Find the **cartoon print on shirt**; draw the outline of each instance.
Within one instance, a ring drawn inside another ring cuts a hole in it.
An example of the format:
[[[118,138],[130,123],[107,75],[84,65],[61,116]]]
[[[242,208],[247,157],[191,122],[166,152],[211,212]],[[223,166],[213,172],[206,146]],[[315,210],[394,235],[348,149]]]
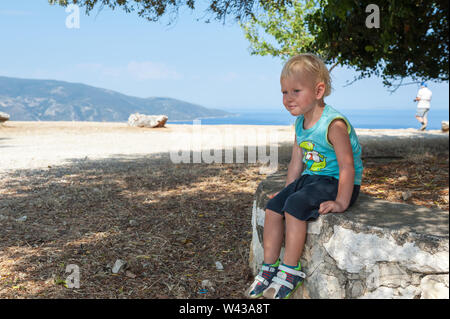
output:
[[[326,159],[323,155],[313,149],[315,145],[311,142],[307,141],[303,141],[298,145],[305,150],[304,151],[303,161],[306,165],[306,169],[308,169],[311,171],[319,171],[324,168],[326,167]]]

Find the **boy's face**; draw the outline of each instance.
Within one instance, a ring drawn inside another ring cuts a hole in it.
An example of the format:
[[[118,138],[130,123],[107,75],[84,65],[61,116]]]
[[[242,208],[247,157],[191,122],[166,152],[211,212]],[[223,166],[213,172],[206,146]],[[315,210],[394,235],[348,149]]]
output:
[[[319,85],[324,83],[320,83],[316,85],[308,81],[303,80],[299,77],[290,76],[281,80],[281,89],[283,96],[283,103],[287,110],[294,116],[298,116],[306,113],[312,110],[316,106],[316,102],[324,95],[322,94],[317,94]]]

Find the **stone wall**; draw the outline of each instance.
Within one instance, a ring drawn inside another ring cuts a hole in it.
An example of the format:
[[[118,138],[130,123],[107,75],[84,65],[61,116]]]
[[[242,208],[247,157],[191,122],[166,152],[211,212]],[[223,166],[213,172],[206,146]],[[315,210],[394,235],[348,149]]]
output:
[[[342,214],[328,214],[309,224],[306,245],[301,259],[303,270],[307,276],[304,283],[291,298],[449,298],[449,234],[448,213],[434,209],[384,201],[362,194],[353,207]],[[249,263],[255,276],[263,260],[263,247],[264,207],[268,199],[267,195],[280,190],[284,185],[286,176],[284,171],[270,176],[260,184],[255,195],[252,214],[252,223],[253,231]]]

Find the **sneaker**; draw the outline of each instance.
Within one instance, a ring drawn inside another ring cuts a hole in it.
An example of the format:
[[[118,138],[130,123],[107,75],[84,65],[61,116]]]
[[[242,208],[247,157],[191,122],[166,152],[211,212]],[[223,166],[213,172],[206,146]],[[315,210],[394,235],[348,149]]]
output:
[[[420,131],[425,131],[427,126],[426,126],[424,123],[420,129]]]
[[[303,282],[305,277],[306,277],[305,273],[301,272],[301,266],[299,261],[298,267],[294,268],[289,267],[283,264],[278,269],[277,275],[273,278],[272,282],[269,286],[264,292],[264,297],[274,299],[288,299]]]
[[[273,278],[277,274],[278,268],[280,264],[280,259],[278,259],[276,263],[272,264],[263,264],[263,265],[258,275],[256,276],[254,281],[248,290],[246,294],[251,298],[258,298],[262,296],[264,291],[271,283]]]

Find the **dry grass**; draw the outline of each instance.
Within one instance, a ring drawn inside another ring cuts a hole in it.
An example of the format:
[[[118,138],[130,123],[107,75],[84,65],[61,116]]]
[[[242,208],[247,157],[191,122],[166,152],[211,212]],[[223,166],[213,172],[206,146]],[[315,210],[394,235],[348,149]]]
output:
[[[68,166],[50,168],[46,170],[24,170],[5,175],[0,181],[0,220],[1,224],[0,277],[0,298],[241,298],[252,279],[248,263],[248,255],[251,236],[251,208],[255,191],[259,183],[265,176],[258,173],[258,164],[172,164],[166,154],[150,158],[114,159],[78,162]],[[425,155],[422,161],[410,161],[403,159],[384,161],[366,159],[363,192],[385,199],[400,201],[399,194],[407,189],[414,190],[410,203],[449,209],[443,198],[448,194],[448,154]],[[65,269],[68,264],[79,265],[81,288],[69,289],[64,286],[66,276]],[[127,271],[116,275],[111,273],[111,267],[117,259],[127,260]],[[200,295],[201,280],[211,280],[214,289]],[[217,271],[215,261],[221,261],[224,271]],[[21,222],[15,220],[25,214],[28,220]],[[407,181],[399,182],[397,178],[407,175]],[[281,169],[286,168],[285,161],[280,163]]]
[[[411,204],[429,207],[436,207],[444,211],[449,211],[449,151],[440,153],[426,153],[408,157],[385,160],[366,158],[364,162],[363,184],[361,188],[362,191],[375,197],[391,201]],[[402,197],[402,193],[410,192],[411,196],[405,201]]]
[[[258,175],[258,166],[245,164],[173,164],[166,158],[154,159],[112,160],[95,161],[63,168],[52,168],[47,171],[18,171],[0,180],[0,213],[3,217],[1,230],[0,277],[0,298],[7,298],[215,298],[219,297],[240,298],[250,278],[248,263],[248,249],[251,237],[250,217],[253,195],[259,182],[265,175]],[[80,267],[81,289],[64,288],[65,268],[70,263]],[[127,260],[127,273],[113,275],[110,269],[116,259]],[[202,279],[214,283],[214,292],[199,294]],[[221,261],[225,271],[216,270],[215,261]],[[24,215],[28,217],[24,223],[14,220]]]

